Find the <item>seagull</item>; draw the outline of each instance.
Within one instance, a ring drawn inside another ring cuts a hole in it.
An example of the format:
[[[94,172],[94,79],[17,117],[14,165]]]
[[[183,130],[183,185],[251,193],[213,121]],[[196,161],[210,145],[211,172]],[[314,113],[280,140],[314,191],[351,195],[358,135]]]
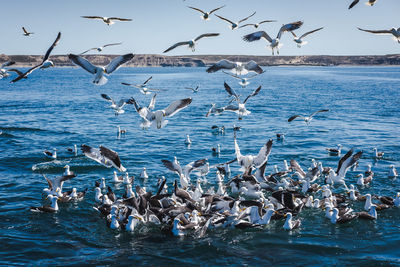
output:
[[[5,78],[3,77],[7,77],[11,74],[8,73],[9,70],[5,68],[15,64],[15,61],[8,61],[4,63],[0,66],[0,79]]]
[[[378,150],[376,147],[374,148],[373,149],[375,153],[374,157],[377,159],[381,159],[383,157],[384,153],[385,152],[378,152]]]
[[[133,100],[131,99],[120,99],[117,104],[111,97],[106,94],[101,94],[101,97],[109,102],[111,102],[110,108],[111,108],[114,110],[115,114],[115,116],[117,116],[124,113],[123,107],[127,104],[133,104]],[[121,133],[120,131],[119,133]]]
[[[211,66],[206,70],[209,73],[213,73],[219,70],[224,69],[229,70],[233,73],[237,75],[246,75],[247,73],[252,71],[258,74],[260,74],[264,72],[262,68],[254,61],[252,60],[246,63],[238,62],[234,62],[224,59],[219,61]]]
[[[243,116],[248,116],[251,112],[246,109],[245,105],[248,99],[252,97],[257,95],[260,91],[261,90],[261,86],[260,86],[249,95],[246,98],[243,102],[243,103],[240,102],[240,98],[239,97],[233,89],[225,82],[224,81],[224,86],[229,95],[233,96],[236,101],[237,101],[238,105],[238,106],[233,105],[229,105],[224,108],[225,111],[229,111],[237,113],[239,117],[237,118],[242,121]]]
[[[187,133],[186,137],[185,142],[186,145],[190,145],[192,142],[189,135]]]
[[[102,46],[89,49],[81,53],[80,55],[82,55],[88,52],[94,50],[98,50],[96,51],[100,52],[106,47],[111,46],[120,45],[123,43],[119,42],[121,43],[116,43],[106,44]]]
[[[286,217],[286,220],[283,227],[284,229],[289,230],[295,229],[300,227],[301,223],[301,221],[299,220],[292,220],[292,213],[289,212],[285,214],[284,217]]]
[[[303,38],[304,38],[308,35],[312,33],[316,32],[323,29],[323,27],[316,29],[305,33],[299,37],[297,37],[297,35],[292,31],[290,31],[294,37],[294,42],[298,43],[297,44],[297,47],[300,48],[304,45],[305,45],[309,42],[303,40]]]
[[[122,166],[118,153],[114,151],[103,146],[100,146],[99,149],[88,146],[89,145],[81,144],[81,149],[85,156],[95,161],[108,168],[109,168],[113,167],[117,169],[121,172],[125,172],[126,170],[127,169]]]
[[[360,28],[357,28],[361,31],[367,32],[375,34],[389,34],[393,35],[393,39],[399,43],[400,43],[400,27],[396,29],[395,27],[390,28],[392,29],[386,30],[368,30]]]
[[[191,90],[194,92],[192,93],[197,93],[199,90],[199,86],[194,87],[196,88],[189,87],[185,87],[185,89]]]
[[[260,74],[255,74],[248,77],[239,77],[238,75],[227,73],[229,72],[221,71],[224,73],[231,76],[236,79],[240,80],[239,83],[242,87],[243,88],[244,88],[249,84],[248,80],[253,78],[259,75]],[[266,71],[261,72],[263,73]]]
[[[143,167],[143,169],[140,175],[140,178],[145,179],[147,179],[149,176],[148,175],[145,167]]]
[[[97,19],[101,20],[108,25],[110,25],[114,24],[114,21],[132,21],[132,19],[121,18],[117,17],[109,17],[93,16],[81,16],[82,18],[93,19]]]
[[[338,143],[337,148],[326,148],[326,150],[327,150],[329,154],[340,155],[341,153],[342,146],[343,145],[339,144]]]
[[[56,196],[50,195],[45,199],[49,198],[51,201],[51,205],[49,206],[34,207],[30,207],[30,210],[34,212],[46,212],[53,213],[58,211],[59,210],[58,203],[57,204],[58,197]]]
[[[136,100],[132,98],[136,110],[140,117],[142,117],[143,121],[141,125],[142,128],[147,128],[153,124],[155,121],[157,129],[161,129],[162,127],[166,126],[169,121],[164,118],[171,117],[177,113],[181,110],[185,108],[192,102],[192,98],[187,98],[179,100],[173,102],[166,108],[162,110],[151,111],[148,107],[140,107]]]
[[[273,22],[276,22],[276,20],[265,20],[258,23],[254,24],[249,23],[251,24],[246,24],[239,27],[239,28],[243,28],[249,26],[253,26],[254,28],[258,28],[261,24]]]
[[[357,4],[358,4],[360,0],[355,0],[349,5],[348,9],[354,8],[353,7]],[[366,2],[366,5],[373,6],[377,0],[368,0],[368,2]]]
[[[235,153],[238,163],[241,168],[244,172],[244,173],[248,173],[251,169],[253,167],[259,168],[260,167],[268,160],[269,154],[270,154],[273,141],[271,139],[266,143],[265,143],[256,156],[250,155],[245,155],[245,156],[241,154],[239,146],[236,139],[236,134],[234,137]]]
[[[23,35],[26,36],[30,36],[31,34],[35,34],[33,32],[29,32],[24,28],[26,27],[22,27],[23,33],[24,31]]]
[[[202,18],[204,20],[209,20],[210,15],[216,11],[226,6],[224,5],[225,6],[221,6],[210,11],[211,12],[206,12],[198,8],[193,7],[189,6],[187,6],[187,7],[197,11],[201,13],[202,13],[201,19]]]
[[[48,184],[48,191],[46,191],[50,194],[55,195],[62,191],[63,186],[64,182],[73,178],[77,176],[72,172],[71,171],[70,175],[64,175],[56,177],[52,179],[47,178],[44,174],[42,174]]]
[[[324,110],[319,110],[315,112],[308,116],[299,115],[295,115],[289,118],[288,121],[289,122],[290,122],[299,117],[303,119],[307,125],[309,125],[314,116],[319,113],[323,112],[327,112],[330,110],[326,109],[322,109]]]
[[[41,63],[31,68],[24,73],[21,74],[16,78],[9,83],[14,83],[24,78],[27,78],[29,74],[30,74],[35,70],[39,68],[46,68],[52,66],[54,66],[54,63],[52,61],[48,60],[50,56],[50,54],[54,48],[58,44],[61,37],[61,32],[59,32],[56,38],[56,39],[47,51]]]
[[[180,183],[183,188],[187,188],[189,186],[190,180],[190,174],[192,171],[197,169],[203,166],[208,162],[207,159],[202,159],[191,162],[182,168],[176,157],[174,157],[174,161],[173,162],[168,160],[162,160],[163,165],[170,170],[178,174],[180,178]]]
[[[361,151],[358,152],[353,155],[353,149],[351,149],[339,160],[338,165],[336,172],[332,169],[329,170],[329,178],[335,183],[343,184],[346,187],[344,180],[347,172],[349,168],[355,164],[361,157],[363,152]]]
[[[224,112],[225,111],[225,107],[215,108],[216,104],[212,102],[211,107],[208,112],[207,111],[206,117],[208,117],[213,114],[216,115],[218,115]]]
[[[102,67],[95,66],[89,62],[89,61],[82,57],[77,55],[71,54],[68,55],[69,59],[75,64],[81,67],[90,73],[95,75],[95,77],[93,81],[94,84],[98,85],[102,85],[106,84],[108,80],[105,76],[105,74],[110,74],[116,70],[123,64],[131,60],[134,56],[134,54],[130,53],[131,54],[126,54],[115,58],[106,66],[100,66]]]
[[[53,148],[53,152],[52,152],[48,150],[43,151],[44,155],[49,158],[52,159],[57,159],[57,149],[55,148]]]
[[[390,165],[389,179],[390,178],[397,178],[398,174],[398,173],[394,165]]]
[[[251,42],[259,40],[263,38],[269,42],[270,43],[269,47],[270,47],[272,51],[272,55],[274,55],[274,50],[277,49],[277,53],[279,56],[280,39],[283,33],[287,31],[293,31],[299,28],[303,25],[303,21],[296,21],[296,22],[285,24],[281,27],[275,39],[273,39],[264,31],[260,31],[249,34],[244,36],[243,39],[244,41]]]
[[[230,24],[230,28],[233,30],[237,29],[239,26],[239,24],[245,21],[256,14],[256,12],[254,12],[254,13],[247,17],[238,21],[239,22],[232,22],[232,21],[228,19],[223,17],[216,14],[214,15],[216,16],[222,20],[223,20],[229,23]]]
[[[207,34],[202,34],[195,38],[195,39],[187,41],[179,42],[170,47],[163,52],[164,53],[166,53],[174,49],[179,46],[185,45],[189,45],[188,46],[194,53],[195,49],[196,42],[205,37],[215,37],[221,35],[218,33],[205,33]]]
[[[150,76],[144,83],[135,85],[123,82],[121,83],[122,85],[134,87],[139,89],[142,94],[147,95],[153,93],[151,92],[156,92],[161,91],[160,89],[156,89],[150,88],[147,87],[147,83],[152,79],[152,76]]]

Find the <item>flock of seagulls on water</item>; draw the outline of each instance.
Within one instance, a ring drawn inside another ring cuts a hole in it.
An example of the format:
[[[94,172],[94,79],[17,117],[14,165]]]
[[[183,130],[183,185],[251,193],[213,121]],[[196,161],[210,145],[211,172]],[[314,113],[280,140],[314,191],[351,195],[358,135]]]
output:
[[[158,225],[162,231],[177,236],[192,235],[203,237],[209,229],[227,227],[243,229],[256,227],[260,228],[275,221],[282,223],[282,227],[288,231],[302,226],[301,212],[306,209],[315,209],[332,224],[348,223],[353,220],[378,220],[378,214],[387,208],[400,207],[400,192],[393,196],[361,194],[360,189],[368,188],[373,182],[374,173],[370,164],[366,172],[361,172],[353,179],[345,176],[351,168],[355,172],[364,152],[350,149],[342,156],[342,145],[325,149],[331,157],[338,157],[337,168],[329,167],[312,159],[310,167],[303,168],[295,159],[284,160],[282,170],[274,165],[274,172],[265,174],[268,159],[273,149],[273,139],[266,140],[259,150],[253,150],[254,154],[242,155],[237,138],[240,132],[240,126],[233,126],[234,135],[233,142],[235,154],[232,160],[211,166],[206,158],[194,160],[183,166],[176,156],[172,159],[163,159],[161,162],[166,169],[177,175],[172,188],[168,187],[167,179],[163,176],[158,179],[156,192],[152,192],[136,183],[136,178],[151,179],[144,167],[139,177],[129,176],[117,152],[104,146],[96,148],[82,143],[80,150],[88,158],[107,168],[117,169],[107,183],[104,177],[99,181],[95,181],[94,209],[103,217],[111,229],[124,229],[131,232],[147,224]],[[125,105],[133,105],[141,120],[140,126],[145,129],[151,126],[160,129],[167,125],[168,119],[189,106],[192,102],[192,98],[177,99],[163,109],[155,109],[157,92],[163,90],[150,88],[148,84],[153,77],[149,77],[146,81],[140,84],[121,83],[122,85],[136,87],[144,96],[153,94],[148,104],[142,105],[133,97],[120,99],[118,102],[105,93],[100,96],[109,103],[116,116],[125,113],[124,109]],[[42,192],[50,204],[31,208],[34,212],[58,212],[58,202],[83,201],[89,189],[63,191],[63,183],[77,177],[67,164],[64,173],[60,176],[52,178],[43,175],[48,185]],[[105,47],[118,45],[122,43],[112,43],[86,50],[79,55],[69,54],[69,59],[76,65],[93,75],[93,83],[97,85],[105,85],[108,76],[135,56],[131,53],[115,57],[107,66],[95,66],[82,56],[91,51],[101,52]],[[238,80],[242,90],[250,84],[249,80],[266,72],[255,62],[234,62],[224,59],[209,66],[205,72],[212,73],[223,70],[225,74]],[[280,39],[285,32],[291,33],[296,44],[300,47],[306,43],[305,37],[324,28],[321,27],[298,36],[294,32],[303,26],[302,20],[281,25],[275,38],[271,38],[267,31],[259,31],[245,35],[243,39],[248,42],[265,39],[274,56],[275,50],[279,55]],[[230,98],[229,104],[219,108],[214,103],[204,116],[220,115],[226,111],[237,113],[239,121],[252,113],[245,106],[250,99],[257,96],[263,87],[259,85],[241,102],[241,96],[225,81],[223,87]],[[26,78],[37,69],[53,67],[54,63],[48,58],[61,39],[61,32],[57,37],[46,53],[41,63],[24,72],[8,68],[16,62],[5,62],[0,69],[0,78],[8,77],[10,72],[15,72],[19,75],[10,82],[14,83]],[[214,13],[226,7],[221,6],[206,12],[199,8],[187,7],[201,13],[201,18],[207,22],[213,13],[217,18],[228,23],[232,30],[248,27],[260,28],[262,24],[275,22],[275,20],[264,20],[257,23],[241,24],[254,16],[256,12],[236,22]],[[164,51],[164,54],[180,46],[188,46],[193,52],[198,41],[203,38],[218,37],[220,33],[204,33],[192,40],[176,43]],[[126,22],[133,19],[115,17],[81,16],[83,18],[103,21],[106,25],[112,25],[115,21]],[[328,112],[328,109],[321,109],[309,115],[292,115],[288,123],[300,117],[308,126],[317,114]],[[359,30],[377,34],[392,34],[400,44],[400,29],[373,31],[359,28]],[[211,172],[216,174],[217,187],[209,186],[207,177]],[[51,160],[57,159],[57,149],[44,151],[43,154]],[[398,175],[395,165],[391,165],[387,175],[391,179],[396,179]],[[123,184],[125,190],[120,194],[106,183]],[[377,162],[384,157],[384,153],[374,147],[374,157]],[[211,129],[218,134],[225,134],[225,126],[215,126]],[[240,167],[238,174],[232,175],[230,167],[234,163]],[[79,155],[78,146],[75,145],[67,151],[75,156]],[[213,154],[221,154],[220,144],[212,148]],[[191,146],[192,141],[188,134],[183,142]],[[187,88],[196,94],[199,90],[199,86]],[[124,135],[127,131],[118,127],[118,136]],[[277,134],[277,141],[280,142],[286,137],[282,134]],[[28,31],[23,27],[24,36],[29,36],[34,33]],[[197,173],[197,181],[192,180],[191,173]],[[355,6],[360,0],[356,0],[351,3],[349,9]],[[367,3],[372,6],[376,1],[369,0]],[[117,170],[124,175],[118,176]],[[251,72],[255,74],[243,77]],[[207,189],[203,188],[206,183]]]

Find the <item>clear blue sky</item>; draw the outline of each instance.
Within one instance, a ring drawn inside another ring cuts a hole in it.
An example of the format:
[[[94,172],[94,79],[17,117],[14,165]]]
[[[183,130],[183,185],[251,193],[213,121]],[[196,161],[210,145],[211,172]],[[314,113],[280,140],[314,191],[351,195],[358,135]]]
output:
[[[55,38],[58,31],[62,31],[62,39],[53,54],[78,53],[89,48],[113,42],[123,42],[122,46],[108,48],[104,53],[119,54],[130,52],[159,54],[175,42],[189,40],[202,33],[211,32],[222,33],[219,37],[201,40],[198,45],[195,54],[237,54],[270,55],[270,50],[266,49],[266,44],[263,40],[247,44],[241,39],[243,35],[256,31],[252,28],[244,28],[233,31],[228,28],[228,24],[213,16],[207,22],[200,19],[200,13],[185,7],[189,5],[209,10],[226,3],[226,7],[215,13],[237,21],[257,10],[257,14],[248,21],[255,22],[267,19],[274,19],[279,22],[266,24],[259,27],[274,37],[282,24],[298,20],[304,20],[304,26],[296,32],[300,34],[319,27],[326,27],[322,31],[309,36],[307,45],[300,49],[297,48],[290,34],[285,34],[280,41],[285,45],[281,48],[281,55],[317,55],[321,54],[342,55],[392,54],[400,53],[400,45],[392,40],[390,36],[376,35],[358,31],[356,26],[371,29],[388,29],[394,26],[399,27],[400,0],[388,0],[378,1],[373,8],[365,5],[366,0],[360,0],[359,4],[351,10],[346,9],[352,0],[185,0],[70,0],[66,1],[56,0],[20,0],[16,1],[2,1],[2,18],[0,54],[44,54],[48,47]],[[110,27],[102,22],[80,18],[82,15],[115,16],[133,18],[133,22],[118,22]],[[182,46],[167,54],[170,55],[185,55],[192,53]],[[30,37],[23,36],[21,26],[25,26],[29,31],[36,32]]]

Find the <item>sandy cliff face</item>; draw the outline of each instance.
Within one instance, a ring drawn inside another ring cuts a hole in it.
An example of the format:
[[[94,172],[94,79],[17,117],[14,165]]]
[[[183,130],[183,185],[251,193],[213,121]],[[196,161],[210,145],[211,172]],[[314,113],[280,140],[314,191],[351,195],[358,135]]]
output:
[[[328,56],[324,55],[316,56],[255,56],[241,55],[237,56],[233,55],[205,55],[183,56],[167,56],[148,54],[139,54],[134,57],[132,61],[128,62],[125,66],[132,67],[167,67],[171,66],[178,67],[202,67],[213,63],[225,58],[234,61],[238,61],[245,62],[250,60],[254,60],[259,64],[264,66],[287,65],[331,66],[338,65],[400,65],[400,54],[392,55],[364,56]],[[32,55],[0,55],[0,63],[12,60],[17,62],[16,66],[27,67],[39,64],[42,60],[42,56]],[[106,65],[117,55],[86,55],[85,57],[95,65]],[[52,55],[51,60],[58,66],[74,66],[66,55]]]

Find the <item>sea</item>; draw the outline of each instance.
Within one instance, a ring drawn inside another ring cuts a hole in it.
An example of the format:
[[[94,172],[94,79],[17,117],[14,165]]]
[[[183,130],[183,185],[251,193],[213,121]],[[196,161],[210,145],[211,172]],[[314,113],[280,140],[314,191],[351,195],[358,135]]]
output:
[[[108,228],[105,220],[94,208],[94,183],[103,177],[120,198],[125,187],[111,183],[113,171],[84,156],[79,149],[82,144],[98,147],[102,145],[118,152],[122,163],[135,178],[135,183],[154,193],[159,177],[166,176],[169,192],[178,176],[164,167],[161,160],[173,160],[175,155],[182,165],[207,157],[210,166],[235,159],[233,126],[241,126],[236,136],[242,154],[256,154],[270,138],[274,141],[266,170],[267,174],[274,172],[274,165],[283,170],[283,160],[295,159],[307,171],[313,158],[324,165],[336,168],[340,157],[328,154],[325,148],[343,145],[342,155],[351,149],[364,151],[358,167],[346,174],[346,185],[354,184],[360,192],[394,197],[400,190],[400,179],[389,179],[389,165],[395,165],[400,171],[400,67],[329,67],[264,67],[265,73],[250,80],[247,88],[242,88],[239,81],[221,72],[207,74],[204,68],[121,68],[111,75],[107,84],[98,86],[92,84],[92,75],[79,68],[55,68],[34,71],[28,78],[11,85],[10,77],[0,80],[0,266],[93,265],[206,265],[210,266],[239,265],[261,266],[270,265],[334,266],[343,265],[400,265],[400,207],[379,211],[377,221],[356,220],[344,225],[332,224],[321,209],[304,209],[298,217],[302,221],[300,229],[285,231],[281,220],[273,221],[267,226],[241,230],[228,228],[210,228],[202,239],[189,232],[185,237],[177,237],[163,233],[158,226],[143,226],[133,233]],[[124,114],[117,116],[100,94],[107,94],[115,100],[134,98],[141,106],[148,106],[152,95],[143,95],[135,88],[121,85],[121,82],[139,84],[151,77],[148,88],[158,89],[155,109],[165,109],[172,101],[190,97],[193,101],[189,106],[170,118],[167,126],[161,129],[150,128],[145,130],[140,127],[141,120],[133,105],[126,105]],[[79,202],[59,203],[60,210],[54,214],[30,212],[30,207],[48,204],[41,191],[48,186],[42,174],[51,178],[62,175],[66,164],[78,175],[64,184],[64,191],[75,187],[79,191],[89,188],[85,199]],[[228,111],[216,116],[205,117],[212,102],[219,107],[228,105],[230,99],[223,85],[226,81],[243,99],[261,85],[261,92],[247,101],[246,108],[252,113],[238,121],[238,115]],[[368,187],[356,186],[357,174],[364,173],[370,163],[376,176]],[[301,118],[288,123],[288,117],[297,114],[308,115],[322,108],[330,111],[317,114],[308,126]],[[215,169],[211,169],[201,185],[206,190],[217,186]],[[47,159],[42,151],[57,148],[57,160]],[[362,211],[364,202],[350,204],[354,211]],[[375,160],[374,147],[385,153],[382,159]],[[77,157],[66,150],[75,144],[79,147]],[[238,164],[233,162],[231,178],[240,173]],[[226,127],[223,135],[212,131],[211,126]],[[147,168],[149,179],[138,178],[143,167]],[[211,150],[220,143],[221,153],[215,156]],[[126,134],[118,137],[117,125],[126,130]],[[193,141],[189,147],[184,143],[187,133]],[[198,94],[184,88],[200,86]],[[277,141],[276,133],[285,134],[284,141]],[[194,185],[199,176],[192,172],[191,180]],[[225,176],[225,184],[231,179]]]

